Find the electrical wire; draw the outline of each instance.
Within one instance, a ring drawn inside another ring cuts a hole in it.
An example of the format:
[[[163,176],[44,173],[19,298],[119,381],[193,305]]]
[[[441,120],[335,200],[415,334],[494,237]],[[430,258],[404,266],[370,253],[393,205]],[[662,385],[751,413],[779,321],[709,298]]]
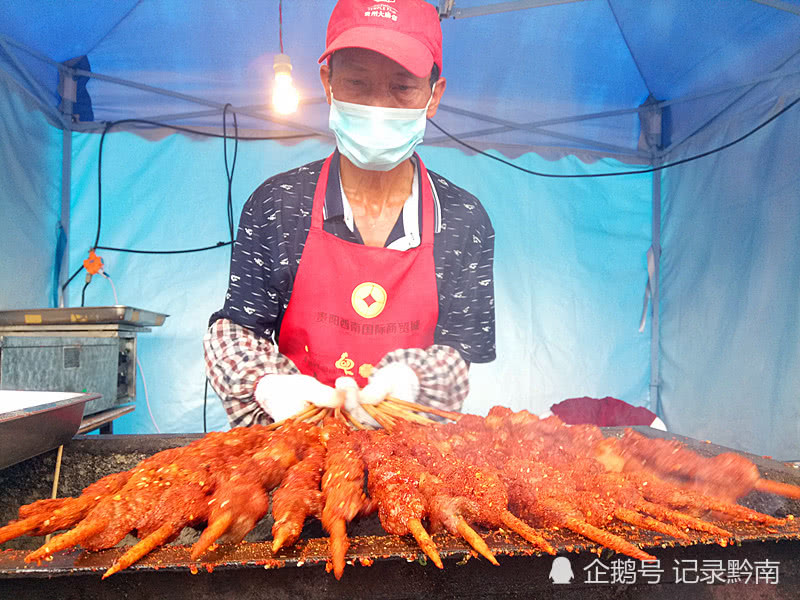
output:
[[[225,128],[226,122],[225,118],[227,109],[233,105],[227,103],[223,109],[223,135],[144,119],[124,119],[116,121],[107,122],[104,128],[99,147],[98,156],[98,221],[94,248],[98,248],[101,228],[102,204],[102,160],[105,135],[114,127],[124,124],[141,124],[209,137],[223,138],[225,149],[226,174],[228,170],[226,144],[228,136]],[[289,136],[270,136],[241,138],[247,141],[263,141],[279,139],[291,139],[312,137],[316,134],[298,134]],[[236,137],[233,164],[235,168],[239,140],[238,131],[238,125],[235,114],[233,112]],[[201,250],[207,250],[216,248],[223,244],[219,243],[214,246],[207,246]],[[175,253],[170,251],[154,251],[149,253],[153,254],[162,253]],[[228,176],[232,180],[232,169]]]
[[[634,175],[651,173],[694,161],[719,152],[739,143],[752,135],[779,117],[800,102],[799,97],[774,115],[747,133],[732,141],[712,150],[708,151],[683,159],[655,167],[646,169],[607,173],[585,174],[557,174],[537,172],[520,166],[497,156],[490,154],[471,145],[445,130],[431,119],[428,119],[432,125],[449,138],[472,151],[490,158],[520,171],[533,175],[550,178],[592,178]]]
[[[114,300],[115,306],[120,304],[118,299],[117,292],[115,286],[111,277],[101,270],[99,274],[107,280],[110,284],[112,289]]]
[[[81,296],[81,302],[80,306],[84,308],[85,302],[85,292],[91,281],[91,276],[88,276],[86,281],[82,289]]]
[[[181,132],[208,137],[221,138],[227,138],[226,133],[220,134],[144,119],[124,119],[106,122],[102,133],[98,155],[98,217],[94,248],[122,252],[127,252],[145,254],[177,254],[210,250],[229,245],[231,242],[219,242],[214,245],[198,248],[182,250],[136,250],[101,246],[99,245],[102,217],[102,158],[105,135],[114,127],[125,124],[133,124],[148,125],[155,128],[165,128]],[[300,134],[285,136],[263,136],[239,138],[237,125],[236,137],[237,148],[239,139],[246,141],[264,141],[280,139],[294,139],[312,137],[316,134]],[[63,294],[68,286],[83,269],[82,264],[60,287]]]
[[[66,288],[69,284],[83,269],[83,265],[81,263],[81,265],[67,280],[61,287],[63,293]]]
[[[209,380],[206,376],[204,389],[203,410],[203,432],[207,434],[207,405]]]
[[[233,108],[231,104],[226,104],[223,110],[223,144],[224,160],[227,182],[227,212],[230,240],[231,260],[233,257],[233,246],[235,239],[235,232],[232,193],[232,183],[237,159],[239,138],[237,116],[235,111],[232,111],[234,127],[234,149],[232,163],[229,169],[227,146],[227,113],[228,107]],[[205,378],[203,409],[203,427],[204,433],[207,433],[207,416],[208,378]]]
[[[132,118],[106,122],[110,129],[119,125],[126,124],[135,124],[148,125],[154,128],[164,128],[200,136],[216,138],[224,138],[223,134],[200,130],[146,119]],[[250,136],[239,138],[243,141],[262,141],[279,140],[298,139],[311,137],[315,137],[319,134],[311,133],[305,133],[303,134],[296,134],[276,136]]]
[[[220,242],[215,243],[215,245],[197,248],[174,250],[145,250],[103,246],[97,246],[96,249],[101,250],[138,254],[164,255],[175,254],[181,254],[206,251],[215,249],[231,245],[232,241]]]
[[[147,409],[151,421],[157,433],[161,433],[161,432],[154,418],[149,400],[149,394],[145,376],[139,359],[137,355],[135,360],[140,377],[141,376]],[[111,286],[115,305],[120,305],[116,288],[112,279],[112,278],[102,270],[98,273],[107,280]]]
[[[98,215],[95,241],[92,247],[97,249],[100,239],[102,215],[102,161],[105,136],[112,128],[123,124],[134,123],[166,128],[211,137],[222,137],[226,149],[227,133],[224,129],[226,112],[230,104],[226,104],[223,109],[223,135],[204,132],[183,127],[166,124],[144,119],[125,119],[107,122],[102,133],[98,153]],[[238,144],[238,125],[234,112],[234,123],[236,127],[236,139],[234,155],[234,167]],[[244,138],[248,140],[261,140],[286,139],[280,136],[271,136],[273,137]],[[309,137],[314,134],[299,134],[291,137]],[[227,155],[227,150],[225,157],[226,171],[228,173]],[[229,176],[229,184],[232,177],[232,171]],[[217,248],[210,246],[205,249]]]
[[[232,191],[232,186],[238,154],[239,137],[238,122],[236,112],[232,111],[234,127],[234,147],[232,160],[230,164],[228,160],[227,143],[228,139],[227,128],[227,116],[228,110],[234,108],[230,103],[226,103],[223,108],[222,126],[223,124],[223,153],[227,184],[227,193],[226,208],[230,241],[226,242],[219,242],[212,246],[180,250],[143,250],[103,246],[99,245],[101,229],[102,205],[102,153],[105,136],[112,127],[121,123],[122,121],[107,123],[101,137],[98,160],[98,211],[97,228],[94,248],[106,250],[139,254],[181,254],[204,251],[230,245],[232,255],[235,233]],[[204,396],[203,415],[203,422],[204,432],[207,432],[207,402],[208,380],[206,379]],[[150,411],[149,400],[145,383],[145,396],[151,419],[158,432],[158,427]],[[157,123],[150,121],[129,119],[124,121],[150,124],[154,125]],[[186,128],[176,128],[181,131],[186,131]],[[113,281],[108,277],[109,281],[113,288]],[[114,291],[116,304],[116,293]],[[144,383],[144,375],[142,377]]]
[[[282,0],[279,0],[279,33],[280,51],[282,55],[284,52],[282,32]]]
[[[116,122],[107,122],[104,127],[99,144],[98,157],[98,198],[97,221],[96,236],[92,247],[97,248],[99,241],[101,232],[102,210],[102,166],[103,148],[106,135],[110,129],[114,126]]]
[[[232,111],[234,126],[234,150],[232,162],[230,169],[228,164],[227,141],[227,127],[226,120],[228,107],[232,108],[232,104],[226,104],[223,110],[223,144],[224,160],[227,182],[227,211],[230,239],[232,245],[234,241],[234,220],[232,194],[232,183],[237,159],[239,138],[238,133],[238,125],[236,113]],[[231,245],[231,253],[233,248]]]
[[[142,369],[141,364],[137,354],[136,360],[136,364],[140,375],[142,380],[146,404],[151,421],[157,433],[162,433],[156,422],[154,418],[149,400],[149,395],[145,377],[144,373]]]

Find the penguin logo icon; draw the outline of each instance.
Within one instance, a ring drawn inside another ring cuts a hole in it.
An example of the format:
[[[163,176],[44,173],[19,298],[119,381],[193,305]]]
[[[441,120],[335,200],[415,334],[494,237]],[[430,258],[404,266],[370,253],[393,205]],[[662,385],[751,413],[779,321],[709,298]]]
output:
[[[574,577],[569,559],[565,557],[556,557],[553,562],[549,577],[553,584],[569,584]]]

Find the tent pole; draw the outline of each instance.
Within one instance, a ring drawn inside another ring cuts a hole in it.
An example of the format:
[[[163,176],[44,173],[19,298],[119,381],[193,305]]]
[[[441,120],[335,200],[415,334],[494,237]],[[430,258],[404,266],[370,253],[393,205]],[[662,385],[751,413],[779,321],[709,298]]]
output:
[[[488,4],[458,9],[455,2],[449,3],[440,4],[440,19],[450,18],[457,19],[496,14],[507,12],[578,2],[585,0],[513,0],[494,4]]]
[[[784,11],[798,15],[800,15],[800,7],[789,3],[784,0],[751,0],[754,2],[774,8],[778,10]]]
[[[68,305],[67,297],[63,287],[69,275],[70,218],[71,202],[72,116],[74,104],[77,99],[77,82],[69,71],[59,70],[59,92],[62,98],[61,103],[59,107],[64,125],[62,132],[62,153],[60,226],[64,236],[64,244],[60,261],[58,283],[58,307],[64,307]]]
[[[58,281],[58,289],[59,307],[64,307],[68,305],[66,293],[61,290],[68,277],[70,234],[71,176],[72,138],[72,130],[66,126],[62,131],[62,166],[61,189],[61,209],[60,224],[65,236],[65,240]]]
[[[210,110],[187,112],[163,114],[141,117],[141,119],[160,122],[179,120],[186,120],[218,115],[222,115],[222,109],[210,109]],[[261,110],[269,110],[269,105],[265,104],[258,104],[256,105],[234,106],[228,111],[244,114],[242,111]],[[326,97],[322,96],[311,98],[301,98],[299,104],[301,106],[319,104],[326,102]]]
[[[523,128],[533,128],[549,125],[622,115],[639,112],[639,108],[623,109],[558,118],[520,124],[507,121],[498,121],[505,126],[494,129],[461,134],[461,137],[473,137],[498,133]],[[658,102],[661,109],[675,104],[692,101],[738,89],[752,86],[756,84],[778,78],[799,75],[799,70],[786,73],[769,73],[741,83],[709,89],[685,96]],[[223,109],[223,104],[155,87],[90,72],[81,72],[77,74],[178,98],[201,105],[212,107],[219,111]],[[31,56],[52,66],[60,71],[67,70],[66,66],[4,34],[0,34],[0,46],[8,51],[7,46],[12,46],[27,53]],[[264,114],[255,114],[246,108],[234,108],[235,112],[263,120],[270,121],[307,130],[319,135],[331,137],[327,131],[315,130],[292,122],[270,117]],[[454,4],[443,0],[440,4],[440,13],[443,6],[452,8]],[[484,120],[484,115],[477,113],[470,113],[473,118]],[[785,4],[779,0],[768,0],[770,5]],[[435,139],[428,143],[440,143],[442,139]],[[501,5],[495,4],[488,7],[497,8]],[[46,103],[41,106],[46,113]],[[447,110],[446,106],[441,106],[442,110]],[[628,154],[631,149],[625,149]]]
[[[9,49],[6,36],[0,36],[0,49],[6,56],[11,65],[15,68],[18,74],[30,87],[30,89],[22,88],[34,98],[44,114],[57,122],[57,125],[66,126],[63,115],[53,109],[49,102],[50,94],[36,79],[16,57],[13,52]]]
[[[554,125],[640,113],[641,107],[635,108],[622,109],[541,120],[519,124],[508,122],[508,125],[461,133],[459,137],[465,139],[508,132],[522,128],[536,128]],[[692,101],[748,87],[778,78],[800,75],[800,70],[784,73],[772,73],[738,84],[710,89],[694,94],[659,102],[659,106],[662,110],[668,106]],[[483,114],[473,113],[469,115],[476,119],[491,122]],[[432,143],[437,143],[447,138],[435,138]],[[443,111],[452,108],[445,105],[440,105]]]
[[[661,225],[661,170],[652,173],[652,212],[651,227],[652,247],[654,262],[654,269],[651,293],[652,310],[650,356],[651,369],[650,384],[650,408],[664,421],[664,416],[660,394],[660,311],[660,287]],[[656,167],[663,163],[662,159],[653,157],[652,166]]]
[[[165,96],[171,97],[223,111],[225,104],[186,94],[181,93],[166,89],[135,82],[80,69],[75,69],[74,73],[79,76],[83,76]],[[330,132],[319,130],[302,124],[255,111],[239,109],[235,112],[257,119],[289,126],[299,130],[308,132],[325,137],[333,137]]]
[[[651,222],[651,245],[647,253],[648,289],[651,299],[650,381],[649,388],[649,408],[660,418],[664,420],[663,408],[661,404],[660,389],[660,270],[661,244],[661,169],[651,172],[651,205],[652,209]],[[664,139],[661,103],[651,94],[640,107],[640,128],[639,149],[649,151],[651,167],[655,168],[664,164],[662,148]],[[646,313],[643,313],[640,328],[641,332],[644,325]]]
[[[446,112],[468,117],[514,129],[529,131],[550,137],[585,144],[615,152],[630,152],[630,148],[626,148],[597,141],[568,135],[555,132],[537,127],[496,118],[483,114],[447,105],[440,104],[439,108]]]

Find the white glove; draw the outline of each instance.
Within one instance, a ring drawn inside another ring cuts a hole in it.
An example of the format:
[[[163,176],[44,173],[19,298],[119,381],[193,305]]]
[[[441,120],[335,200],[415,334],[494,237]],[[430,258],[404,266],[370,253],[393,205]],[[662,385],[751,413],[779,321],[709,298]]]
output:
[[[359,396],[362,404],[376,404],[382,401],[388,396],[410,402],[416,402],[419,393],[420,383],[415,371],[407,364],[396,362],[376,370],[369,379],[369,383],[362,389]]]
[[[353,418],[362,424],[374,428],[379,428],[380,426],[362,407],[360,397],[361,392],[356,381],[350,377],[339,377],[335,383],[336,389],[342,393],[344,397],[344,408],[350,415]]]
[[[331,387],[321,383],[311,376],[296,374],[272,374],[264,376],[258,383],[255,392],[255,399],[259,406],[276,421],[281,421],[300,412],[309,404],[327,407],[334,407],[340,404],[336,391]]]

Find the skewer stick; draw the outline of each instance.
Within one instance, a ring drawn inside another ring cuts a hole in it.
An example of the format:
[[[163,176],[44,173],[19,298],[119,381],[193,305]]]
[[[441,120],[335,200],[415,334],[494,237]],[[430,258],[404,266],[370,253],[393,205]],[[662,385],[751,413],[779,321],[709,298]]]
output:
[[[461,517],[457,517],[456,528],[459,534],[469,543],[471,547],[496,566],[500,565],[486,543],[475,530],[471,528],[467,522]]]
[[[389,431],[393,428],[393,422],[385,414],[377,410],[376,406],[366,405],[368,404],[363,404],[362,407],[380,426]]]
[[[785,520],[776,518],[756,511],[740,505],[717,500],[713,498],[707,497],[704,500],[706,504],[705,508],[730,516],[738,520],[745,521],[756,522],[768,525],[779,526],[784,524]]]
[[[755,488],[756,490],[782,496],[793,499],[800,500],[800,486],[790,484],[767,479],[760,479],[756,481]]]
[[[627,508],[619,507],[615,510],[614,515],[617,519],[635,526],[639,528],[646,529],[669,535],[677,539],[689,540],[690,536],[673,525],[659,521],[651,517],[639,513]]]
[[[416,423],[428,425],[437,423],[435,421],[415,412],[395,406],[387,402],[380,402],[377,406],[390,415],[395,417]]]
[[[421,412],[431,414],[455,421],[457,421],[464,415],[461,413],[446,411],[423,405],[398,399],[388,395],[384,402],[390,402],[400,406],[417,412]]]
[[[374,405],[369,408],[364,410],[377,421],[382,427],[388,431],[390,431],[394,428],[395,422],[388,414],[378,408]]]
[[[502,524],[510,529],[535,546],[552,555],[556,554],[555,550],[549,542],[544,538],[533,528],[507,510],[503,510],[500,515]]]
[[[419,519],[409,519],[407,523],[407,527],[414,537],[420,547],[423,551],[432,561],[438,568],[443,569],[443,565],[440,558],[434,542],[422,525]]]
[[[221,515],[210,523],[203,532],[200,538],[192,547],[191,556],[192,560],[197,560],[201,555],[207,551],[210,546],[228,530],[233,521],[233,515],[231,511],[227,511]]]
[[[328,408],[320,408],[319,412],[306,419],[305,418],[305,422],[312,424],[318,422],[322,420],[330,414],[332,409]]]
[[[177,526],[171,523],[166,523],[133,546],[124,554],[106,571],[102,577],[104,579],[132,565],[154,549],[166,543],[173,534],[174,536]]]
[[[51,499],[56,499],[57,495],[59,482],[61,465],[63,452],[63,445],[60,445],[58,449],[56,458],[54,476],[52,488]],[[45,536],[45,543],[48,543],[52,537],[52,533]]]
[[[345,409],[341,409],[341,413],[345,418],[355,429],[360,430],[364,430],[367,428],[351,415],[351,413]]]
[[[733,537],[731,533],[712,524],[695,517],[646,501],[637,504],[636,509],[647,514],[649,514],[658,519],[667,520],[682,528],[687,528],[713,534],[724,539],[728,539]]]
[[[88,520],[84,519],[73,529],[62,534],[55,536],[52,540],[33,552],[27,555],[24,559],[26,563],[37,562],[58,551],[76,546],[82,541],[104,530],[109,524],[106,519]]]
[[[278,552],[290,536],[290,531],[286,528],[280,528],[274,536],[272,547],[273,554]]]
[[[346,522],[342,517],[333,521],[329,530],[330,535],[329,544],[334,574],[337,580],[341,579],[345,566],[345,559],[347,550],[349,546],[346,529]]]
[[[657,560],[655,557],[645,552],[625,539],[593,526],[590,524],[572,517],[568,517],[564,522],[564,526],[573,531],[585,537],[617,552],[623,553],[636,559],[652,561]]]
[[[266,426],[266,430],[274,430],[286,424],[291,421],[302,421],[311,416],[319,410],[319,407],[315,405],[310,405],[309,407],[304,409],[292,416]]]
[[[373,411],[377,414],[383,416],[384,420],[388,422],[392,429],[397,425],[397,419],[393,416],[384,410],[378,405],[373,406]]]

